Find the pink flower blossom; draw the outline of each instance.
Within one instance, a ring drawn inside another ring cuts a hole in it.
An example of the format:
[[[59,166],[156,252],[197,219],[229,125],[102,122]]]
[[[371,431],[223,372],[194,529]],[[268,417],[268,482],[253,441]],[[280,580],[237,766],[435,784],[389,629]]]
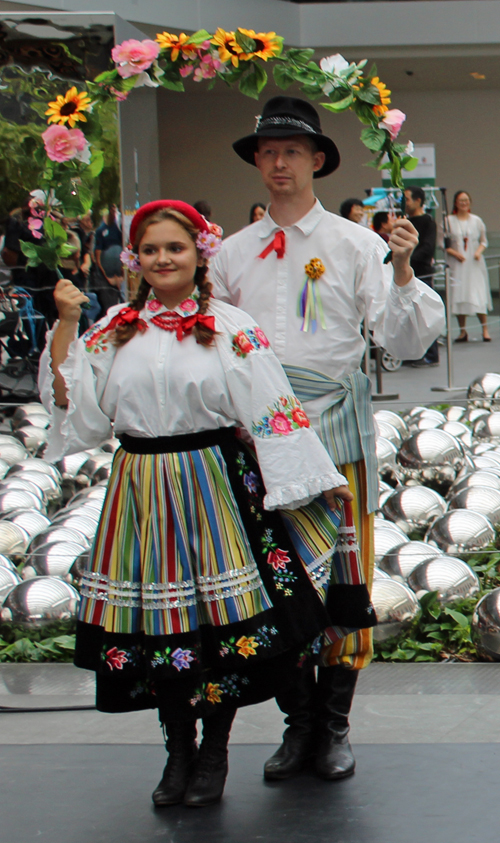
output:
[[[268,339],[262,329],[257,326],[255,326],[254,331],[256,336],[260,342],[261,345],[266,348],[269,347],[270,343]]]
[[[151,312],[156,312],[161,309],[162,305],[160,301],[155,298],[151,298],[153,299],[148,300],[146,305],[148,310]]]
[[[222,244],[220,238],[210,232],[200,232],[197,237],[196,244],[203,257],[207,259],[211,258],[219,252]]]
[[[30,217],[28,220],[28,226],[33,236],[37,239],[41,239],[43,235],[40,230],[43,226],[43,222],[41,218]]]
[[[270,424],[272,428],[274,433],[282,435],[288,435],[292,431],[292,427],[291,423],[287,417],[285,413],[277,412],[270,419]]]
[[[120,253],[120,259],[122,264],[130,270],[128,271],[136,272],[140,271],[141,267],[138,257],[134,251],[130,247]]]
[[[51,160],[61,163],[71,160],[76,157],[88,146],[85,136],[80,129],[69,129],[65,126],[55,125],[51,125],[42,135],[45,146],[46,153]]]
[[[115,99],[115,101],[119,102],[123,102],[124,101],[128,98],[129,92],[122,92],[117,89],[113,87],[109,88],[110,93],[112,93]]]
[[[203,79],[215,78],[217,71],[222,67],[222,63],[219,59],[214,57],[209,52],[201,58],[199,67],[196,68],[194,72],[194,81],[200,82]]]
[[[287,552],[277,547],[276,551],[269,551],[267,559],[267,563],[271,565],[275,571],[286,570],[286,565],[291,561]]]
[[[106,652],[106,663],[112,671],[115,668],[121,670],[123,669],[123,665],[128,662],[125,651],[119,650],[116,646]]]
[[[179,70],[180,75],[184,78],[190,75],[193,71],[193,65],[189,64],[190,65],[185,65],[180,67]]]
[[[179,306],[180,308],[188,313],[194,312],[197,308],[197,303],[191,298],[186,298]]]
[[[391,109],[386,112],[382,120],[379,124],[379,128],[389,131],[392,140],[394,141],[397,137],[406,118],[406,116],[400,109]]]
[[[130,39],[114,47],[111,52],[112,58],[117,65],[118,74],[123,78],[127,78],[141,73],[149,68],[157,57],[160,51],[160,46],[153,41],[148,39],[141,41]]]

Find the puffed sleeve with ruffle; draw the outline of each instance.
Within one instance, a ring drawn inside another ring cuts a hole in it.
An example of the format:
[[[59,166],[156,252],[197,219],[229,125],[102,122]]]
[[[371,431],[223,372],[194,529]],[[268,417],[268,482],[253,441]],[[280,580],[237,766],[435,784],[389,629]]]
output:
[[[252,436],[267,493],[264,499],[264,508],[271,511],[278,508],[293,509],[306,505],[325,490],[348,484],[346,478],[339,473],[309,421],[263,331],[253,323],[248,315],[230,305],[217,301],[211,304],[210,310],[216,316],[217,344],[226,375],[227,385],[234,408],[241,424]]]
[[[50,351],[57,322],[47,336],[46,346],[41,356],[39,371],[39,387],[41,400],[51,416],[48,443],[43,457],[50,461],[56,461],[64,455],[99,446],[106,439],[112,435],[111,419],[101,410],[100,404],[117,348],[109,341],[109,334],[101,332],[111,319],[125,305],[121,304],[109,309],[105,317],[97,322],[84,334],[71,343],[66,361],[58,368],[67,386],[68,406],[66,411],[55,405],[53,389],[54,376],[52,371]]]

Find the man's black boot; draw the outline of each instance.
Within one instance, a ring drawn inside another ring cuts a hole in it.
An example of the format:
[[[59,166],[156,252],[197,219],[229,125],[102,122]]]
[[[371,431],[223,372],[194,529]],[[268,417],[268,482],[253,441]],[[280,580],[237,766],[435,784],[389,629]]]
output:
[[[162,778],[152,795],[152,799],[156,807],[164,807],[178,804],[182,802],[190,780],[196,761],[198,752],[196,740],[197,735],[196,728],[196,721],[167,721],[162,724],[164,731],[168,756],[167,764],[164,769]]]
[[[197,762],[184,798],[184,804],[189,807],[202,807],[220,801],[223,793],[228,770],[228,742],[232,724],[237,710],[233,709],[215,713],[209,717],[203,719],[203,737]]]
[[[315,767],[317,775],[326,780],[342,779],[355,774],[355,761],[348,738],[349,726],[349,716],[359,671],[345,668],[341,666],[319,667],[318,674],[316,707],[317,725],[317,745]]]
[[[315,684],[314,669],[309,668],[300,670],[298,681],[295,685],[275,697],[281,711],[287,715],[285,722],[288,727],[284,732],[282,744],[272,757],[267,760],[264,766],[264,778],[269,781],[284,780],[298,772],[303,768],[312,751],[312,740],[315,694]]]

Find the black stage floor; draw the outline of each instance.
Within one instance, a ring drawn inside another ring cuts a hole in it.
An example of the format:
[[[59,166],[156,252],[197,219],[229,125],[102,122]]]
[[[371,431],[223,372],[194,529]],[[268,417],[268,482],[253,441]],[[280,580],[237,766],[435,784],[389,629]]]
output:
[[[180,806],[155,812],[149,794],[157,783],[164,760],[163,750],[158,746],[74,745],[1,746],[0,766],[0,843],[136,843],[254,843],[436,843],[497,843],[500,816],[499,791],[500,745],[472,744],[404,745],[357,745],[358,773],[344,782],[326,783],[306,774],[281,784],[264,784],[261,777],[262,764],[274,748],[263,745],[233,745],[230,752],[231,768],[223,803],[203,809],[186,809]]]

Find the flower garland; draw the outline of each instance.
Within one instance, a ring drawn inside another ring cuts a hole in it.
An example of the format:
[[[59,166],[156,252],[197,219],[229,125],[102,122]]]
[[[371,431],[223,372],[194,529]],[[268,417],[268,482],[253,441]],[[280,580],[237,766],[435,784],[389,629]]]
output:
[[[213,32],[202,29],[191,35],[160,32],[155,39],[129,39],[113,47],[111,55],[115,67],[86,82],[86,90],[79,91],[73,86],[48,104],[46,112],[49,126],[42,136],[44,147],[40,160],[42,170],[39,185],[46,196],[53,195],[63,215],[72,216],[87,213],[91,206],[91,193],[82,182],[82,174],[94,178],[101,172],[104,162],[102,152],[91,144],[99,114],[99,107],[104,101],[124,101],[132,89],[143,86],[164,88],[180,92],[185,90],[184,81],[190,76],[196,84],[207,80],[209,89],[219,80],[230,86],[237,84],[241,93],[257,99],[268,82],[267,68],[272,65],[274,81],[283,91],[295,83],[303,94],[314,100],[325,99],[318,104],[335,114],[351,109],[364,125],[360,139],[376,157],[369,165],[379,169],[388,169],[393,186],[403,188],[402,169],[413,170],[419,161],[412,156],[413,144],[396,143],[406,116],[398,109],[390,109],[391,93],[377,75],[376,67],[365,73],[366,60],[354,64],[337,54],[322,59],[318,65],[313,59],[314,50],[298,48],[283,50],[283,38],[274,32],[258,32],[240,27],[229,32],[219,27]],[[65,230],[51,215],[48,200],[43,217],[34,215],[30,228],[36,239],[45,239],[43,244],[20,242],[29,266],[44,264],[55,270],[71,252]],[[208,259],[220,248],[220,236],[213,230],[200,236],[198,245]],[[132,271],[137,271],[136,256],[125,251],[121,258]],[[309,279],[304,311],[315,295]],[[321,323],[320,298],[316,298]],[[93,111],[93,119],[89,121],[88,114]]]

